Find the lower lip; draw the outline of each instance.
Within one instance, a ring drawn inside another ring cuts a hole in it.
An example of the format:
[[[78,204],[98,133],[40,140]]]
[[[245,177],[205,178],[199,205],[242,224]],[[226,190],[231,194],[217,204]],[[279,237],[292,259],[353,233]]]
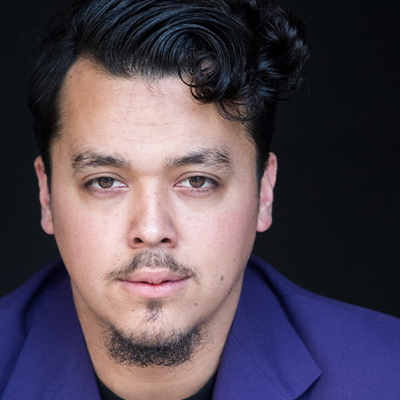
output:
[[[180,280],[174,281],[169,281],[163,282],[159,284],[151,284],[142,282],[120,281],[123,287],[130,292],[138,296],[148,298],[159,298],[168,297],[173,295],[184,288],[186,285],[188,278],[185,278]]]

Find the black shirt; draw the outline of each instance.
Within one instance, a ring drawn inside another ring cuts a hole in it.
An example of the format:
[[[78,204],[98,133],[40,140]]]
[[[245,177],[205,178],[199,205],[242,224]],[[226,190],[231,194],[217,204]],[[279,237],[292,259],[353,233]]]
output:
[[[195,394],[183,400],[211,400],[212,398],[213,391],[217,373],[215,373],[205,385]],[[99,389],[100,395],[102,400],[124,400],[111,391],[108,387],[103,384],[97,376],[96,378]]]

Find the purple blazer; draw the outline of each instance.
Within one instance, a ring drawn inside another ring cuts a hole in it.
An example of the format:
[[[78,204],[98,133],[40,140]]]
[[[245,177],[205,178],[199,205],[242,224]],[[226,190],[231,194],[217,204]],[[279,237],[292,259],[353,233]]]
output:
[[[321,297],[303,290],[286,279],[264,262],[252,256],[247,268],[240,302],[223,352],[213,395],[213,400],[282,400],[295,399],[340,400],[344,399],[367,400],[400,400],[400,320],[382,314]],[[44,268],[14,292],[0,300],[0,399],[7,400],[100,400],[93,369],[73,303],[69,279],[61,262]]]

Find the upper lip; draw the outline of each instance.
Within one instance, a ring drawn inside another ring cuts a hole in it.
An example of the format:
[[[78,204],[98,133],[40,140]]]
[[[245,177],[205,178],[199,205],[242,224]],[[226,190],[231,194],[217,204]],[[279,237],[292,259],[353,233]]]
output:
[[[128,276],[120,278],[120,280],[135,283],[143,283],[154,284],[154,285],[163,283],[164,282],[178,281],[187,278],[187,276],[181,276],[183,275],[168,270],[160,271],[150,271],[143,270],[132,273]]]

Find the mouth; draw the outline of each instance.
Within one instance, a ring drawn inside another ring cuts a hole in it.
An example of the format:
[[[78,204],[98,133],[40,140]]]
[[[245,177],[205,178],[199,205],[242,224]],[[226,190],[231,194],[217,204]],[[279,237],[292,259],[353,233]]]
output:
[[[171,296],[183,289],[187,284],[190,277],[181,275],[168,271],[139,271],[127,277],[120,279],[119,280],[124,289],[137,296],[147,298],[163,298]]]

